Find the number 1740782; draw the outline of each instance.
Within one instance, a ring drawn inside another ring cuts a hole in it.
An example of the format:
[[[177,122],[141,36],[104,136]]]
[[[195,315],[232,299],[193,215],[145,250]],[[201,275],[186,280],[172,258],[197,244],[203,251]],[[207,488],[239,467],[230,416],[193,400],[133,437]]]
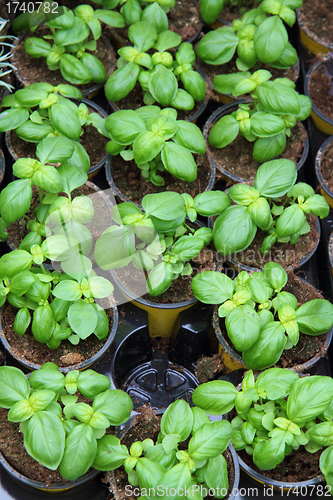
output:
[[[46,14],[57,14],[59,6],[57,2],[52,1],[36,2],[9,1],[6,5],[9,14],[26,13],[26,12],[30,13],[43,11]]]

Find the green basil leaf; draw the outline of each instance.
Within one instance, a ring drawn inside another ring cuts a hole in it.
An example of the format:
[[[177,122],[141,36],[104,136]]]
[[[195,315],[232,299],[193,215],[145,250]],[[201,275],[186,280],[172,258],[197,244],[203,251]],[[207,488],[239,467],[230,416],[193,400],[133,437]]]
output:
[[[218,17],[223,8],[224,0],[201,0],[200,5],[200,14],[205,23],[209,25],[213,23]]]
[[[314,335],[314,336],[328,332],[333,327],[333,305],[329,301],[322,299],[315,299],[305,303],[296,310],[296,321],[301,332],[308,335]]]
[[[260,331],[258,338],[251,348],[242,353],[242,357],[245,363],[247,368],[258,370],[261,370],[273,365],[278,361],[282,354],[286,343],[286,337],[284,331],[285,329],[279,321],[275,321],[265,325]]]
[[[220,380],[216,380],[201,384],[194,390],[192,397],[193,403],[197,406],[201,408],[207,413],[211,415],[220,415],[230,412],[234,407],[235,399],[238,392],[234,385],[229,382]]]
[[[180,77],[186,91],[197,101],[201,101],[205,98],[206,90],[206,82],[198,72],[193,70],[188,70],[181,73]]]
[[[303,423],[313,420],[326,410],[330,404],[333,396],[333,382],[332,378],[325,376],[313,376],[299,379],[292,385],[287,403],[287,417],[295,423]]]
[[[108,389],[95,397],[92,407],[94,411],[98,411],[104,414],[109,420],[111,425],[120,425],[126,422],[130,415],[133,408],[133,404],[131,399],[129,395],[123,391],[117,389],[113,390]]]
[[[38,306],[35,310],[33,314],[33,319],[31,328],[33,335],[37,341],[41,343],[45,343],[51,338],[54,325],[54,321],[52,311],[49,305],[44,306]]]
[[[259,25],[254,35],[253,40],[256,53],[258,54],[261,61],[268,64],[278,59],[282,54],[288,42],[288,35],[281,19],[277,16],[271,16]]]
[[[95,56],[86,52],[85,52],[80,59],[82,64],[89,70],[92,76],[91,80],[97,83],[104,83],[106,79],[107,76],[105,68],[101,61]]]
[[[81,299],[72,304],[68,310],[68,320],[70,325],[74,332],[78,334],[81,339],[87,338],[94,330],[97,324],[97,315],[95,310],[92,304],[88,303]]]
[[[83,85],[88,83],[91,81],[92,77],[91,73],[88,68],[85,67],[83,63],[74,56],[70,54],[65,53],[60,56],[60,71],[63,78],[71,83],[75,85]]]
[[[237,136],[239,132],[239,122],[234,117],[230,115],[226,115],[221,118],[216,124],[214,124],[210,132],[208,140],[211,145],[217,148],[222,148],[230,144]]]
[[[247,248],[254,239],[257,229],[256,225],[250,216],[247,207],[238,205],[227,207],[224,211],[216,220],[214,224],[213,231],[214,244],[218,252],[224,255],[229,255],[234,252],[238,252]]]
[[[206,217],[219,215],[224,210],[231,204],[229,196],[225,193],[221,191],[205,191],[195,196],[193,207],[198,214]]]
[[[16,402],[29,398],[30,388],[29,383],[25,375],[18,368],[9,366],[0,366],[0,406],[7,409],[12,407]]]
[[[28,211],[31,204],[32,194],[31,179],[21,179],[12,182],[0,192],[0,210],[2,219],[9,225],[24,216]]]
[[[75,17],[74,26],[70,28],[64,29],[59,29],[56,33],[54,39],[54,43],[59,46],[65,46],[73,44],[77,44],[84,41],[85,39],[89,37],[89,29],[87,25],[83,20],[78,17]]]
[[[195,431],[188,445],[188,454],[195,460],[206,460],[210,458],[213,458],[224,452],[228,445],[231,438],[231,423],[225,420],[205,423]]]
[[[269,113],[298,115],[301,111],[301,106],[298,94],[294,89],[281,83],[273,81],[266,81],[256,88],[256,93],[257,97],[264,111]]]
[[[29,118],[29,113],[28,109],[22,108],[12,108],[1,113],[0,118],[1,116],[0,125],[0,132],[3,132],[15,129],[25,123]]]
[[[178,87],[177,80],[173,72],[168,69],[162,64],[158,64],[155,68],[155,71],[151,75],[148,84],[149,91],[156,101],[157,101],[163,106],[170,106],[176,95]]]
[[[285,149],[286,143],[286,136],[285,132],[283,132],[271,137],[260,137],[255,141],[253,149],[253,158],[257,161],[261,163],[266,162],[273,159],[282,154]]]
[[[276,115],[265,112],[257,112],[252,115],[250,120],[251,132],[258,137],[264,138],[273,136],[278,134],[284,131],[286,126],[284,120],[280,117]]]
[[[61,392],[65,385],[65,377],[60,371],[57,365],[51,362],[47,362],[38,370],[32,372],[30,376],[29,381],[30,385],[36,390],[44,390],[48,389],[54,391],[57,395]]]
[[[204,271],[194,276],[192,280],[191,285],[195,297],[202,302],[208,304],[220,304],[229,299],[231,299],[234,291],[234,284],[232,280],[223,273],[219,273],[214,271]]]
[[[272,219],[270,206],[267,200],[260,196],[257,200],[252,203],[248,208],[248,212],[251,217],[260,229],[267,231],[271,227],[273,223],[273,219]]]
[[[243,306],[239,306],[231,310],[227,315],[225,322],[228,335],[235,347],[239,351],[245,351],[251,348],[251,347],[258,339],[260,331],[260,318],[254,309],[249,306],[245,305]]]
[[[117,143],[125,146],[133,143],[136,138],[141,134],[146,131],[145,123],[138,113],[134,111],[130,110],[121,110],[112,114],[106,119],[105,124],[106,128],[110,134],[111,138]]]
[[[32,264],[33,258],[31,254],[23,250],[15,250],[11,252],[4,255],[0,258],[0,279],[4,279],[6,277],[11,278],[17,274],[22,271],[29,270]]]
[[[142,14],[141,21],[147,22],[150,26],[154,27],[157,33],[165,32],[168,28],[169,24],[167,14],[159,4],[158,2],[153,2],[144,9]]]
[[[158,35],[156,29],[148,22],[144,21],[140,21],[131,25],[128,30],[128,37],[135,47],[140,53],[146,52],[153,47],[157,39]]]
[[[177,130],[172,139],[173,141],[187,149],[193,153],[204,154],[206,150],[206,146],[204,138],[201,131],[198,126],[193,123],[187,121],[181,120],[177,120]]]
[[[142,134],[138,135],[133,144],[134,159],[137,165],[147,163],[155,158],[160,152],[164,144],[164,140],[160,136],[156,135],[152,132],[143,132]]]
[[[59,469],[61,476],[68,480],[75,480],[85,474],[91,466],[95,458],[97,447],[97,442],[94,436],[92,428],[89,424],[79,424],[67,435],[65,448],[62,459],[59,466]]]
[[[178,434],[180,437],[180,441],[185,441],[190,435],[192,429],[193,423],[193,415],[190,407],[186,401],[182,400],[177,400],[168,406],[162,417],[160,427],[161,425],[161,431],[164,435],[171,434]]]
[[[28,142],[38,143],[49,134],[54,132],[53,128],[50,124],[45,121],[42,124],[34,123],[30,120],[26,121],[26,122],[16,129],[16,134],[22,139]]]
[[[173,269],[170,263],[161,262],[149,273],[147,281],[147,285],[149,294],[153,296],[157,296],[165,292],[170,286],[172,282],[173,278]]]
[[[292,385],[295,381],[299,379],[299,375],[291,370],[286,370],[282,368],[271,368],[259,374],[256,380],[256,386],[257,390],[262,390],[267,394],[267,398],[274,401],[278,399],[285,398],[289,393]]]
[[[209,32],[202,38],[197,46],[196,51],[197,56],[205,62],[205,63],[215,65],[221,65],[231,60],[236,50],[239,40],[232,27],[224,27]]]
[[[179,179],[189,182],[193,182],[197,177],[197,166],[191,152],[184,147],[177,144],[170,142],[166,142],[163,148],[161,156],[162,162],[167,171]]]
[[[114,470],[120,467],[124,463],[125,459],[129,457],[128,451],[125,445],[120,445],[120,440],[116,437],[112,435],[106,435],[97,441],[97,450],[95,458],[92,466],[98,470],[105,471],[109,471]]]
[[[297,173],[295,163],[290,160],[281,159],[277,159],[264,163],[258,168],[254,183],[254,186],[258,191],[260,195],[270,198],[276,198],[282,196],[288,192],[295,182],[297,177]]]
[[[81,125],[77,114],[71,109],[67,106],[60,102],[58,102],[49,107],[49,115],[50,121],[55,130],[56,130],[66,137],[73,140],[77,140],[80,136],[81,132]]]

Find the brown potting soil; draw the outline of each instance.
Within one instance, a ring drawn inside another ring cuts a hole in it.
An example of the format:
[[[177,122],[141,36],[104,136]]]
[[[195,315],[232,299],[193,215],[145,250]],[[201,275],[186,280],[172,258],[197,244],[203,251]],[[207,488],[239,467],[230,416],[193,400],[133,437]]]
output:
[[[309,91],[310,97],[314,106],[327,118],[333,122],[333,95],[329,96],[330,81],[329,77],[325,73],[325,67],[322,63],[312,74],[309,83]],[[320,56],[317,57],[320,59]],[[333,17],[333,11],[332,14]]]
[[[198,380],[200,384],[205,383],[216,378],[225,371],[225,367],[222,361],[221,354],[218,353],[210,357],[202,357],[197,361],[195,371],[195,375]]]
[[[92,221],[86,224],[92,235],[93,241],[97,240],[105,229],[111,225],[111,217],[109,207],[104,199],[101,195],[102,191],[97,191],[97,192],[86,184],[72,191],[72,199],[78,196],[84,195],[87,196],[91,195],[95,211]],[[26,225],[26,219],[22,218],[15,222],[7,229],[8,235],[8,241],[18,248],[19,244],[28,233]],[[30,208],[26,215],[27,219],[35,219],[33,212],[34,209],[39,206],[39,193],[36,187],[33,185],[33,196]],[[63,196],[68,196],[64,193],[59,193]]]
[[[134,417],[133,424],[121,440],[121,443],[126,445],[130,449],[131,444],[136,441],[142,441],[145,439],[152,439],[156,442],[160,428],[160,421],[161,417],[156,414],[149,406],[143,405],[136,411],[141,412]],[[139,496],[134,494],[134,488],[126,489],[129,484],[127,474],[123,466],[112,472],[106,472],[102,481],[109,486],[110,493],[113,493],[115,500],[122,500],[127,497],[130,500],[137,500]],[[231,454],[228,448],[223,454],[227,462],[229,489],[225,498],[227,499],[231,493],[233,487],[235,476],[235,471]],[[189,439],[179,445],[179,449],[187,449]],[[207,496],[207,500],[215,497]]]
[[[1,320],[3,332],[12,349],[12,354],[16,359],[24,361],[25,360],[41,365],[48,361],[52,361],[60,367],[67,367],[78,364],[94,356],[104,345],[107,341],[108,337],[100,341],[93,333],[86,340],[80,340],[79,345],[73,345],[67,340],[62,341],[59,347],[54,350],[50,349],[44,344],[39,343],[33,336],[30,325],[25,334],[21,336],[14,332],[13,327],[17,309],[7,303],[2,307],[2,316]],[[105,311],[109,320],[109,332],[111,331],[113,322],[113,310],[110,308]]]
[[[124,98],[114,103],[119,109],[123,110],[132,109],[134,110],[140,107],[144,106],[143,97],[143,91],[140,84],[136,82],[134,89]],[[177,120],[186,120],[190,117],[194,115],[200,108],[202,106],[202,102],[195,101],[193,109],[189,111],[179,110],[177,108]],[[154,103],[161,108],[164,107],[157,102]],[[179,82],[179,88],[184,88],[181,82]]]
[[[41,38],[43,35],[50,34],[50,30],[43,26],[39,26],[33,35],[29,32],[22,37],[15,48],[11,59],[11,63],[18,68],[25,86],[38,82],[46,82],[52,85],[56,86],[60,84],[71,84],[62,77],[60,70],[51,71],[48,67],[46,63],[45,57],[35,58],[28,55],[25,50],[24,46],[25,40],[31,36]],[[108,76],[116,69],[116,56],[112,48],[106,44],[105,38],[101,37],[97,42],[97,47],[96,51],[87,51],[99,59],[104,66]],[[96,85],[95,81],[84,85],[73,85],[78,87],[80,91],[85,91]]]
[[[253,159],[253,143],[249,141],[239,133],[235,140],[227,146],[221,149],[211,146],[207,141],[207,152],[209,157],[215,160],[218,169],[219,166],[228,172],[245,180],[253,182],[258,169],[261,164]],[[283,153],[275,159],[283,158],[291,160],[296,164],[300,161],[303,152],[307,134],[305,129],[301,122],[297,122],[295,126],[291,131],[291,136],[287,138],[286,147]],[[226,181],[230,181],[226,173]],[[237,181],[231,180],[232,183]],[[212,126],[208,128],[211,130]]]
[[[137,166],[134,161],[124,161],[120,155],[112,156],[112,161],[113,179],[114,183],[120,192],[134,203],[141,204],[142,199],[145,195],[167,191],[190,194],[193,198],[198,194],[202,192],[207,188],[210,178],[211,170],[207,154],[203,156],[199,155],[194,155],[195,160],[198,167],[197,172],[197,179],[192,182],[183,181],[175,177],[165,170],[157,173],[163,177],[165,184],[162,186],[156,186],[151,182],[147,182],[141,174],[141,170]]]
[[[301,236],[295,245],[291,245],[290,243],[275,243],[265,255],[261,254],[260,249],[262,245],[263,241],[267,234],[258,228],[255,238],[247,249],[232,255],[232,257],[237,263],[256,268],[262,268],[266,262],[272,261],[282,265],[285,269],[292,268],[296,269],[299,265],[302,258],[316,247],[319,237],[316,227],[316,217],[312,214],[308,214],[307,219],[311,229],[309,233]]]
[[[171,304],[186,301],[194,298],[193,292],[191,286],[191,282],[194,275],[205,270],[211,270],[215,271],[217,269],[218,261],[216,258],[216,252],[210,247],[204,247],[198,255],[194,259],[190,261],[193,271],[190,276],[180,276],[172,282],[169,288],[162,294],[156,297],[146,294],[141,296],[140,293],[143,287],[143,272],[135,268],[131,263],[127,266],[114,272],[123,285],[127,288],[134,294],[136,287],[139,287],[138,296],[145,300],[159,304]]]
[[[234,5],[231,4],[230,2],[223,6],[223,9],[219,15],[218,21],[222,19],[225,23],[229,23],[231,24],[234,19],[239,19],[248,11],[252,9],[257,8],[260,2],[253,1],[249,1],[241,2]]]
[[[275,366],[283,368],[290,368],[304,363],[320,352],[322,356],[326,356],[326,350],[324,344],[327,338],[327,333],[317,336],[306,335],[301,333],[300,334],[299,340],[296,346],[290,349],[284,350],[281,357]],[[297,299],[299,307],[306,302],[314,299],[323,298],[322,294],[311,285],[308,283],[300,280],[297,276],[292,273],[288,273],[288,281],[283,290],[293,294]],[[220,325],[221,331],[226,341],[232,348],[236,352],[241,356],[241,353],[235,349],[227,334],[225,327],[225,322],[222,317],[220,320]]]
[[[109,139],[100,134],[96,128],[92,125],[82,127],[83,133],[80,139],[80,143],[85,149],[88,155],[89,155],[91,168],[95,167],[106,155],[105,147]],[[36,152],[37,144],[35,143],[25,141],[22,139],[12,129],[9,134],[11,144],[18,158],[25,158],[27,157],[37,159]],[[94,112],[96,111],[90,108],[90,112]]]
[[[305,450],[303,446],[298,450],[294,450],[284,458],[283,462],[278,465],[272,470],[261,470],[254,464],[251,456],[247,454],[245,450],[238,451],[239,455],[246,464],[259,474],[278,481],[288,482],[292,483],[310,480],[321,474],[319,467],[319,459],[323,450],[319,450],[314,453],[310,453]]]
[[[212,65],[204,63],[203,61],[199,59],[198,65],[202,70],[205,76],[208,86],[209,98],[218,102],[220,102],[220,98],[218,92],[214,89],[213,82],[214,77],[224,74],[233,74],[239,71],[236,65],[236,55],[230,61],[222,65]],[[299,75],[299,68],[296,64],[293,67],[282,70],[274,68],[269,65],[258,62],[250,71],[251,73],[260,69],[268,70],[272,75],[271,80],[278,78],[288,78],[294,82],[296,82]],[[244,96],[240,96],[239,99],[249,98],[251,94],[245,94]]]
[[[333,143],[330,143],[329,148],[328,146],[322,156],[321,163],[321,171],[323,179],[325,184],[332,193],[333,193]]]
[[[321,39],[323,39],[326,43],[333,44],[333,38],[332,29],[333,21],[333,0],[304,0],[302,6],[299,10],[299,14],[300,18],[305,24],[311,32]]]

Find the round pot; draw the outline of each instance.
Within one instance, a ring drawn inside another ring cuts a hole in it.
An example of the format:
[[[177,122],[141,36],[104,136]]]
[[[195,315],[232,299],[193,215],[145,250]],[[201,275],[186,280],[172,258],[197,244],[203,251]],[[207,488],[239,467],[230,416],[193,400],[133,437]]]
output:
[[[5,140],[7,148],[13,159],[13,163],[17,161],[19,157],[12,143],[12,134],[15,133],[15,130],[9,130],[11,131],[6,131],[5,136]],[[110,156],[106,153],[102,159],[98,163],[91,166],[88,172],[88,179],[92,179],[102,168],[107,162]],[[108,114],[98,105],[92,101],[87,99],[82,98],[82,102],[99,114],[101,117],[106,118],[108,117]]]
[[[328,202],[331,207],[333,207],[333,192],[329,188],[326,183],[321,171],[321,167],[322,159],[326,151],[327,150],[333,147],[333,136],[331,136],[322,144],[318,151],[316,155],[315,162],[315,168],[317,179],[321,187],[320,191],[321,195],[325,197],[326,201]]]
[[[96,185],[90,181],[86,181],[85,185],[89,188],[94,191],[94,195],[98,196],[98,201],[97,208],[99,208],[100,213],[105,213],[107,210],[111,214],[112,207],[112,203],[109,197]],[[19,249],[18,247],[11,238],[9,235],[6,242],[9,247],[11,251]],[[52,264],[44,263],[44,267],[47,269],[53,269]],[[101,234],[105,228],[109,226],[103,227],[100,232]],[[97,201],[97,196],[96,199]]]
[[[1,184],[4,178],[5,170],[5,159],[3,151],[0,148],[0,184]]]
[[[33,487],[46,493],[52,493],[59,494],[80,485],[86,483],[96,477],[101,472],[94,469],[84,475],[78,479],[74,481],[65,481],[65,479],[63,483],[53,483],[49,485],[43,482],[31,479],[18,472],[15,468],[12,467],[0,451],[0,463],[6,471],[14,480],[18,481],[25,486]]]
[[[201,103],[200,107],[192,114],[186,118],[186,121],[193,122],[191,123],[196,123],[198,118],[200,117],[205,110],[208,104],[209,98],[209,97],[206,92],[205,97]],[[118,105],[117,102],[113,102],[107,99],[108,102],[113,112],[117,112],[121,109]],[[205,76],[199,66],[196,70],[202,77],[206,82]],[[138,107],[144,106],[143,97],[142,98],[142,103],[140,103]],[[161,106],[157,101],[156,103],[157,106]],[[181,111],[176,109],[177,113]]]
[[[107,48],[109,56],[108,66],[106,68],[107,78],[116,68],[116,55],[108,39],[103,35],[102,35],[100,39]],[[84,86],[87,88],[81,90],[82,85],[77,86],[81,92],[83,97],[90,99],[97,95],[102,88],[105,83],[98,83],[93,82]],[[39,81],[37,76],[37,79],[31,80],[20,73],[20,66],[17,62],[13,65],[18,67],[12,71],[13,72],[21,87],[26,87],[31,84]],[[18,45],[26,35],[26,32],[17,37],[13,44],[13,48],[11,50],[12,57],[15,61],[15,56],[17,49]],[[59,70],[57,70],[57,77],[62,78]],[[70,82],[66,81],[63,78],[63,83],[71,85]],[[53,84],[51,77],[48,83]],[[25,58],[31,58],[26,53]],[[43,31],[43,26],[40,30]],[[57,79],[55,76],[53,80]],[[46,64],[45,60],[44,62],[45,66]]]
[[[294,271],[300,268],[306,264],[314,254],[318,247],[320,240],[321,231],[321,227],[318,216],[315,219],[315,229],[318,234],[314,247],[303,256],[300,260],[289,265],[283,265],[280,261],[279,263],[288,271]],[[239,272],[243,270],[249,272],[253,272],[261,269],[257,267],[248,266],[237,259],[237,254],[232,254],[235,256],[227,256],[227,261],[231,267]],[[251,251],[251,245],[243,252]],[[281,245],[281,249],[283,249],[283,242]],[[269,260],[274,260],[274,258],[270,258]]]
[[[217,170],[221,172],[226,179],[233,184],[236,183],[245,183],[249,182],[248,179],[236,175],[229,171],[215,159],[213,153],[210,151],[208,139],[210,130],[212,125],[216,124],[220,118],[237,110],[240,104],[245,104],[251,102],[248,100],[241,100],[236,102],[231,102],[217,109],[210,117],[206,122],[204,126],[203,133],[204,137],[206,141],[209,160],[212,166],[214,166]],[[296,166],[297,172],[302,167],[308,155],[309,149],[309,140],[307,132],[302,122],[298,122],[302,128],[306,133],[306,138],[303,150],[302,155]],[[250,182],[253,184],[253,181]]]
[[[224,497],[224,500],[234,500],[238,495],[240,478],[240,474],[238,458],[237,454],[233,447],[231,443],[228,446],[228,450],[232,458],[234,470],[234,481],[231,489],[231,493],[228,497]],[[107,481],[110,485],[110,489],[113,493],[115,500],[124,500],[124,495],[123,490],[119,489],[119,485],[116,479],[115,471],[107,472]],[[132,431],[135,424],[135,419],[130,419],[118,433],[118,438],[122,441],[127,433]],[[156,411],[156,415],[161,415],[164,411]],[[147,435],[142,436],[141,440],[142,439],[150,437],[147,431]],[[216,498],[214,497],[208,497],[211,498]]]
[[[111,305],[113,312],[113,321],[111,329],[105,343],[99,351],[88,359],[74,365],[70,365],[65,367],[59,367],[59,370],[63,373],[67,373],[72,370],[82,370],[93,367],[91,366],[102,358],[106,353],[113,341],[118,327],[118,311],[114,302],[112,300]],[[0,317],[0,340],[3,346],[10,355],[24,367],[29,370],[35,370],[40,369],[41,365],[16,354],[16,352],[7,340],[2,327],[2,314]],[[77,352],[80,352],[80,343],[77,347]],[[84,340],[79,341],[84,343]]]
[[[112,280],[113,280],[116,287],[118,287],[122,295],[129,301],[139,308],[145,310],[148,314],[148,328],[150,337],[166,337],[175,336],[179,330],[180,326],[180,313],[193,306],[198,300],[194,297],[188,300],[172,304],[160,304],[138,297],[127,288],[124,285],[116,275],[114,271],[111,271]]]
[[[131,199],[126,196],[119,190],[114,181],[114,165],[112,161],[112,156],[108,155],[107,161],[105,165],[105,172],[107,181],[112,190],[113,194],[121,200],[121,202],[130,202],[135,204],[138,208],[142,209],[141,205],[132,201]],[[210,164],[211,169],[208,184],[204,191],[212,191],[215,181],[216,174],[216,170],[215,165]]]
[[[333,275],[333,233],[332,233],[329,239],[328,248],[329,257],[330,263],[332,273]]]
[[[257,482],[263,484],[267,487],[273,487],[273,489],[279,492],[283,497],[283,492],[289,493],[295,491],[301,493],[302,496],[306,495],[308,490],[309,491],[313,489],[310,486],[320,485],[319,484],[326,481],[322,472],[315,477],[306,481],[297,482],[279,481],[272,479],[261,474],[256,471],[247,465],[241,458],[237,452],[237,458],[238,458],[241,469],[249,475],[253,479]],[[316,488],[314,488],[314,496],[316,491]]]
[[[316,35],[308,28],[305,15],[302,11],[302,7],[296,10],[296,14],[298,23],[300,39],[302,43],[309,51],[315,55],[320,54],[324,54],[328,52],[333,50],[333,42],[328,42],[320,38]]]
[[[213,325],[219,344],[219,350],[222,354],[222,359],[228,373],[229,372],[239,369],[246,369],[246,366],[240,354],[237,353],[224,336],[221,330],[220,323],[220,319],[218,315],[218,306],[214,306]],[[323,357],[325,357],[331,342],[333,334],[333,326],[328,333],[325,341],[320,351],[307,361],[301,364],[296,365],[290,368],[290,369],[299,373],[303,373],[308,371],[315,366],[318,361]],[[300,282],[313,289],[314,287],[300,277],[296,277]]]
[[[312,105],[311,116],[313,120],[316,127],[321,131],[329,135],[333,135],[333,120],[324,115],[313,103]],[[321,67],[324,66],[324,63],[328,56],[324,56],[324,61],[318,61],[313,64],[310,68],[305,77],[304,84],[304,94],[311,99],[310,90],[310,80],[314,71],[322,69],[324,73],[325,69]]]

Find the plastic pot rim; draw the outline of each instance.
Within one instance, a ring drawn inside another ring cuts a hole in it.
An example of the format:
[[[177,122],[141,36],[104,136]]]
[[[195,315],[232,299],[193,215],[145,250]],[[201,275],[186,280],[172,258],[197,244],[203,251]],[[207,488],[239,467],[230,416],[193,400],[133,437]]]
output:
[[[316,35],[309,29],[303,17],[305,17],[301,12],[301,8],[297,8],[299,9],[296,9],[296,15],[299,28],[300,29],[305,33],[305,35],[317,44],[323,47],[326,52],[329,51],[333,50],[333,42],[331,43],[327,42]]]
[[[310,84],[310,80],[312,75],[314,71],[319,69],[325,62],[328,56],[324,56],[324,61],[318,61],[313,64],[308,71],[305,76],[304,81],[304,94],[311,99],[309,88]],[[328,126],[333,127],[333,120],[330,119],[326,116],[312,103],[312,112],[318,116],[321,120],[325,122]],[[323,132],[327,134],[329,133],[327,132]],[[333,45],[332,48],[333,50]]]
[[[205,124],[203,130],[203,134],[208,147],[209,141],[208,143],[209,129],[210,125],[213,125],[223,116],[234,111],[233,108],[237,108],[241,104],[247,104],[252,101],[245,99],[228,103],[218,108],[208,119]],[[230,172],[222,166],[220,166],[211,153],[208,153],[208,157],[211,164],[212,165],[230,179],[238,183],[246,183],[250,181],[245,178],[240,177]],[[302,122],[300,122],[302,127],[306,133],[306,137],[303,150],[302,155],[300,159],[296,165],[296,170],[299,171],[303,165],[308,155],[309,151],[309,137],[307,131]]]
[[[4,154],[1,148],[0,151],[0,184],[1,184],[4,178],[5,172],[5,159]]]
[[[60,371],[65,374],[73,370],[82,370],[86,369],[101,358],[106,352],[109,348],[113,341],[117,330],[119,317],[118,310],[116,305],[113,300],[111,305],[113,312],[113,319],[112,326],[105,343],[100,350],[88,359],[74,365],[71,365],[67,367],[59,367]],[[8,353],[16,360],[22,365],[30,370],[35,370],[39,369],[42,365],[35,363],[24,358],[18,357],[14,355],[13,349],[8,342],[2,328],[2,314],[0,317],[0,340],[2,344]],[[79,353],[79,346],[77,350]],[[82,339],[81,342],[85,342]],[[1,307],[0,311],[2,311]]]
[[[330,136],[320,147],[316,155],[315,160],[315,170],[317,178],[321,186],[321,187],[329,197],[333,199],[333,192],[329,189],[324,180],[321,170],[321,166],[322,158],[325,152],[325,151],[333,142],[333,136]]]

